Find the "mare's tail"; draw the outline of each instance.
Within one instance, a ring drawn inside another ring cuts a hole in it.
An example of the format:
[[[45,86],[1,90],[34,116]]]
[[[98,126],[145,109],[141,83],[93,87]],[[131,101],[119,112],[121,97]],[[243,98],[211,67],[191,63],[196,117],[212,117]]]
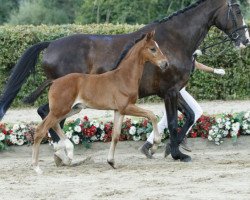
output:
[[[21,88],[21,87],[27,78],[34,69],[38,59],[38,57],[41,51],[49,46],[50,42],[42,42],[37,44],[36,44],[26,50],[13,69],[13,71],[3,91],[3,93],[0,98],[0,120],[1,120],[10,106],[17,94]]]

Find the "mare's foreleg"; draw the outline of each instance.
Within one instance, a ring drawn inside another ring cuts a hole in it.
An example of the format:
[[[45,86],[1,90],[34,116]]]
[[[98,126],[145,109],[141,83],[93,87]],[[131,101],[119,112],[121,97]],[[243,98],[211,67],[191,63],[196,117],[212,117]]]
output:
[[[182,161],[187,162],[191,160],[191,157],[187,155],[180,152],[179,147],[179,143],[177,130],[178,126],[177,119],[178,121],[177,103],[178,97],[178,92],[173,90],[174,91],[171,91],[167,94],[165,96],[165,100],[164,98],[168,123],[168,127],[170,132],[170,149],[172,157],[176,160],[180,159]]]
[[[107,162],[114,168],[115,168],[115,166],[114,155],[116,146],[119,140],[120,135],[121,131],[121,128],[124,117],[124,115],[121,115],[118,111],[114,111],[114,122],[112,138],[111,145],[109,151]]]

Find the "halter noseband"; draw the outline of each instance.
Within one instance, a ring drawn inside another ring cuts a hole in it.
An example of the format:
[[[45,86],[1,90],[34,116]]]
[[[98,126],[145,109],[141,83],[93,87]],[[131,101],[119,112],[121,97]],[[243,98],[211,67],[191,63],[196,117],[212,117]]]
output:
[[[239,4],[237,3],[232,3],[232,1],[230,0],[228,2],[228,11],[227,20],[229,20],[230,16],[233,24],[233,31],[231,31],[228,35],[231,40],[236,41],[239,37],[240,36],[238,32],[239,30],[246,29],[249,27],[246,25],[238,27],[238,25],[236,17],[234,12],[233,11],[233,6],[239,6]]]

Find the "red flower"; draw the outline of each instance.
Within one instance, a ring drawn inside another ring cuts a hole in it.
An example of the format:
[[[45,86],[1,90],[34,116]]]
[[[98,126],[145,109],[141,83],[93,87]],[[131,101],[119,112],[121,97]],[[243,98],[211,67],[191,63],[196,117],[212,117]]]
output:
[[[197,136],[197,132],[192,132],[191,135],[192,138],[196,138]]]
[[[2,134],[7,135],[7,131],[5,129],[1,131],[4,133]]]
[[[83,116],[85,117],[83,118],[85,122],[89,121],[89,118],[87,116]]]

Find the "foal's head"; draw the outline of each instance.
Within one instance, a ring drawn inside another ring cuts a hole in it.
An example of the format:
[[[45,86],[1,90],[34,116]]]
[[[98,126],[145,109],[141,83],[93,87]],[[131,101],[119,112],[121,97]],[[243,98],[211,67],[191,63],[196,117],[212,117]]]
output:
[[[154,40],[153,39],[155,32],[156,31],[153,31],[146,34],[142,41],[143,48],[142,53],[142,55],[145,61],[147,61],[151,62],[162,69],[164,71],[169,64],[167,57],[163,54],[158,45],[156,41]]]

